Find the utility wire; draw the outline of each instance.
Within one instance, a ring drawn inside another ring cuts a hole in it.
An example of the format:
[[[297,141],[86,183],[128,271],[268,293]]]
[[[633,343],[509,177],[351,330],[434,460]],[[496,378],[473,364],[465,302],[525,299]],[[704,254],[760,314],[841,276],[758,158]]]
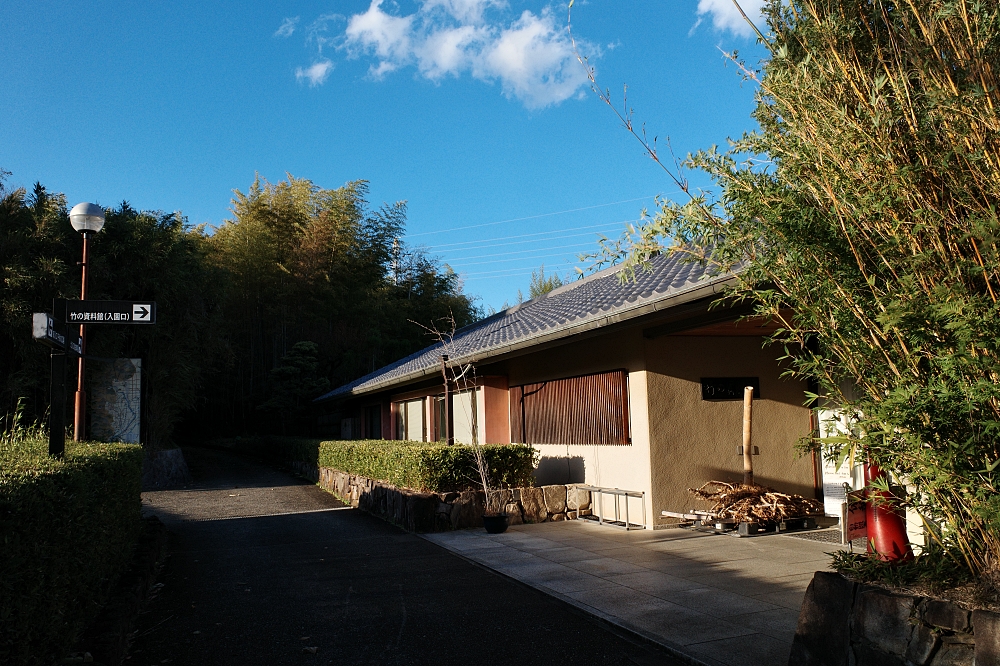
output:
[[[488,264],[507,263],[515,261],[523,261],[543,259],[551,257],[562,257],[568,252],[577,253],[578,249],[583,249],[590,245],[580,245],[567,247],[564,252],[549,252],[545,254],[517,257],[505,259],[495,259],[484,261],[462,261],[453,263],[451,262],[443,262],[454,268]],[[528,250],[524,252],[533,252],[537,250]],[[493,256],[508,256],[505,254]]]
[[[441,230],[432,231],[404,235],[407,239],[416,237],[485,227],[513,222],[529,220],[605,207],[651,199],[655,198],[656,194],[632,199],[571,209],[548,213],[509,219],[493,222]]]
[[[620,225],[631,223],[642,222],[641,218],[624,220],[580,227],[573,227],[565,229],[557,229],[548,231],[499,237],[452,243],[427,246],[421,246],[430,251],[435,251],[443,248],[464,245],[473,245],[479,243],[489,243],[493,241],[510,239],[523,238],[562,233],[566,231],[606,228],[610,230]],[[476,249],[474,248],[464,248],[467,249]]]
[[[512,250],[508,252],[501,252],[498,254],[464,254],[454,259],[454,261],[464,261],[467,259],[478,259],[482,257],[500,257],[507,254],[517,254],[521,252],[530,252],[533,250],[555,249],[561,247],[576,247],[580,245],[596,245],[597,238],[586,241],[577,241],[573,243],[554,245],[544,245],[543,243],[554,241],[560,241],[566,238],[572,238],[582,236],[589,236],[592,234],[578,234],[575,236],[565,236],[557,238],[544,238],[539,240],[521,241],[517,241],[503,245],[495,245],[491,247],[508,247],[512,245],[523,245],[527,243],[539,244],[540,246],[526,250]],[[484,250],[489,248],[474,248],[478,250]]]

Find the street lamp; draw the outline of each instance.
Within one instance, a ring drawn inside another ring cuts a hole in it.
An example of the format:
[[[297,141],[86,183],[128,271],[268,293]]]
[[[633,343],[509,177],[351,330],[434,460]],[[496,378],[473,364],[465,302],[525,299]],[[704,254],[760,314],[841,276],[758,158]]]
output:
[[[87,294],[89,234],[100,232],[105,222],[104,210],[98,205],[91,203],[80,203],[73,207],[70,213],[70,222],[75,231],[81,232],[83,237],[82,274],[81,300],[85,300]],[[84,380],[84,356],[86,349],[85,325],[80,324],[81,354],[78,363],[77,389],[75,394],[74,407],[74,441],[81,441],[84,437],[85,419],[84,415],[85,403]]]

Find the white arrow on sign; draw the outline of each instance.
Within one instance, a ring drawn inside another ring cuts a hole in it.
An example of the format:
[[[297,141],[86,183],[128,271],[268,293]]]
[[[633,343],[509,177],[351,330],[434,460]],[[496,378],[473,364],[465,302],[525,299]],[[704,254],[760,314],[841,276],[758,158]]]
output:
[[[150,321],[151,308],[150,304],[133,304],[132,309],[132,321]]]

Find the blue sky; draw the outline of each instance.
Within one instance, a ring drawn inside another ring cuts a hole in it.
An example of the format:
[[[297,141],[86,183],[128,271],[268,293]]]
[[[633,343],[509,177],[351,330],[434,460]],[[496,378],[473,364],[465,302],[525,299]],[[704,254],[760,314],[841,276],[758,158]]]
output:
[[[467,291],[496,309],[527,288],[531,271],[542,263],[562,275],[572,270],[578,253],[595,249],[597,232],[614,236],[658,195],[677,196],[672,184],[590,90],[567,42],[565,3],[476,0],[341,0],[261,3],[164,1],[67,3],[35,0],[29,3],[6,3],[0,19],[0,168],[13,172],[7,186],[42,184],[67,194],[70,204],[85,200],[112,206],[125,199],[139,209],[182,211],[192,223],[220,224],[228,215],[232,189],[247,189],[256,172],[273,182],[290,173],[330,188],[358,178],[370,181],[372,203],[408,201],[408,244],[421,245],[463,274]],[[636,120],[682,155],[752,129],[753,90],[721,55],[736,48],[751,63],[763,57],[729,0],[576,1],[572,30],[603,86],[619,101],[625,83]],[[760,0],[740,3],[755,16]]]

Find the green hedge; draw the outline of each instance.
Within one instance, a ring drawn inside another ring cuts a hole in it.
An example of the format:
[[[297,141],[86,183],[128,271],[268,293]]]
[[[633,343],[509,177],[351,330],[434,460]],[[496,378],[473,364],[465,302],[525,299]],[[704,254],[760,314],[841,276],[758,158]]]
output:
[[[472,447],[464,445],[449,446],[441,443],[383,440],[322,441],[318,439],[267,437],[248,445],[254,450],[279,460],[304,462],[364,476],[400,487],[439,492],[479,488],[479,478]],[[524,487],[533,485],[533,469],[537,463],[537,453],[530,445],[513,444],[509,445],[487,445],[483,447],[490,471],[490,482],[492,487]]]
[[[64,657],[81,631],[92,620],[108,592],[129,563],[140,525],[140,485],[143,453],[140,445],[68,443],[64,461],[48,458],[44,440],[0,445],[0,664],[47,665]]]

